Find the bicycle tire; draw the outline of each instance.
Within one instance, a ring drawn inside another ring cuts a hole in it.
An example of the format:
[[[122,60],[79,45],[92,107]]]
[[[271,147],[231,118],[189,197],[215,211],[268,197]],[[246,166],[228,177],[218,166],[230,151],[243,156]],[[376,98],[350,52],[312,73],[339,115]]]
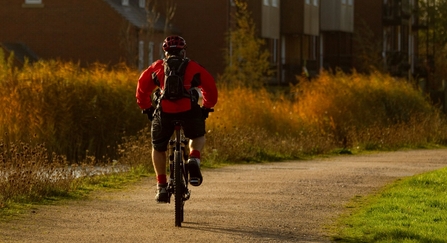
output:
[[[175,151],[174,154],[174,189],[175,211],[175,226],[177,227],[181,227],[181,223],[182,223],[184,218],[183,201],[183,192],[184,188],[183,175],[181,165],[182,156],[181,151]]]

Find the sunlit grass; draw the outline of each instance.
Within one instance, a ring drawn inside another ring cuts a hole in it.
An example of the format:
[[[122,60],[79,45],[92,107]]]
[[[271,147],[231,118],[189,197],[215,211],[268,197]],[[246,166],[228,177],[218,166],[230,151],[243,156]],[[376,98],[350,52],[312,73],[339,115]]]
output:
[[[445,143],[447,135],[445,115],[431,105],[423,93],[413,87],[409,82],[378,73],[370,75],[336,73],[336,75],[322,73],[320,77],[309,82],[303,81],[292,87],[287,92],[279,93],[271,89],[261,89],[255,90],[243,87],[230,87],[223,85],[220,89],[220,99],[215,113],[211,114],[207,124],[208,128],[206,154],[211,160],[232,161],[263,160],[278,160],[288,158],[297,158],[325,153],[339,149],[360,151],[367,150],[392,150],[402,148],[418,148],[433,144]]]
[[[297,101],[294,110],[305,123],[317,125],[323,132],[333,135],[335,140],[340,146],[349,147],[359,146],[365,148],[373,147],[380,148],[397,148],[403,145],[416,146],[421,143],[440,142],[446,135],[440,128],[446,124],[440,112],[430,104],[427,97],[406,80],[398,79],[378,73],[370,75],[364,75],[355,73],[351,75],[340,73],[333,75],[324,72],[320,78],[312,82],[302,82],[296,88]]]
[[[444,169],[419,175],[399,181],[394,184],[387,187],[377,195],[369,197],[363,204],[353,202],[353,206],[358,207],[350,216],[343,217],[338,224],[339,226],[334,239],[340,242],[446,242],[447,236],[447,169]]]
[[[132,135],[144,127],[147,121],[142,119],[135,101],[135,85],[139,73],[124,66],[118,66],[111,68],[98,64],[93,65],[89,68],[81,68],[78,64],[53,61],[42,61],[19,69],[10,66],[0,58],[0,102],[3,106],[0,110],[0,138],[9,141],[26,141],[35,144],[44,144],[50,154],[54,153],[66,156],[68,160],[80,161],[87,156],[95,156],[97,160],[105,161],[107,157],[116,155],[116,147],[124,134]]]

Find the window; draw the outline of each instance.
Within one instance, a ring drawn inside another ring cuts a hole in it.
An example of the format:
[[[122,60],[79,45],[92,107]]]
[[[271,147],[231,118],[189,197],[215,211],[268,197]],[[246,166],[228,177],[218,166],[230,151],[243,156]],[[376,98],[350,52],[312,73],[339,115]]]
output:
[[[148,65],[151,65],[154,61],[154,44],[153,42],[149,42],[148,49]]]
[[[42,4],[42,0],[25,0],[25,4]]]
[[[342,0],[342,4],[346,4],[346,1],[348,0]]]
[[[318,49],[317,40],[317,36],[305,35],[302,40],[303,49],[303,53],[302,54],[304,59],[307,60],[316,60],[317,58],[317,47]]]
[[[348,0],[348,5],[353,5],[353,0]]]
[[[129,6],[129,0],[123,0],[121,1],[123,6]]]
[[[269,3],[269,0],[263,0],[263,5],[267,6],[271,5]]]
[[[144,64],[144,41],[139,41],[138,50],[138,69],[139,71],[143,70]]]
[[[278,0],[272,0],[272,6],[274,7],[278,7]]]
[[[313,0],[313,4],[314,6],[318,6],[318,0]]]
[[[310,5],[310,0],[306,0],[306,4],[309,5]]]
[[[139,7],[141,8],[145,8],[145,4],[146,6],[145,1],[146,0],[139,0]]]
[[[160,55],[160,59],[163,59],[165,57],[163,47],[163,43],[160,43],[159,47],[160,53],[159,51]]]
[[[272,57],[272,63],[276,64],[277,63],[278,47],[278,39],[273,39],[273,49],[272,54],[273,52]]]
[[[43,5],[42,0],[25,0],[23,4],[22,5],[23,8],[42,8],[44,7],[44,3]]]

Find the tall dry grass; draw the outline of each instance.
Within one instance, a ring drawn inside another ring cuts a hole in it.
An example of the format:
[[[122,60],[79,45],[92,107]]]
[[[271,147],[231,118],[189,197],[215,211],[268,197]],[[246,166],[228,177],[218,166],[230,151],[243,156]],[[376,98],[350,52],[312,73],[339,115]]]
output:
[[[93,155],[101,161],[116,155],[116,149],[123,136],[134,134],[145,126],[146,121],[142,119],[134,99],[136,81],[138,77],[138,73],[124,66],[118,66],[110,69],[103,65],[97,64],[87,69],[73,63],[64,63],[57,61],[43,61],[17,69],[8,62],[0,58],[0,102],[3,106],[0,110],[0,138],[9,141],[30,141],[29,137],[34,137],[33,142],[44,143],[50,155],[54,153],[66,156],[69,161],[80,161],[87,156]]]
[[[0,112],[0,209],[9,202],[38,201],[51,196],[68,194],[72,190],[77,190],[79,183],[78,176],[93,177],[98,174],[91,166],[98,162],[108,162],[120,156],[119,146],[126,136],[135,134],[147,125],[148,121],[142,117],[135,101],[135,86],[139,73],[124,66],[118,66],[111,68],[98,64],[93,65],[89,68],[81,68],[78,64],[55,61],[42,61],[32,65],[26,64],[21,68],[14,67],[12,55],[5,61],[0,50],[0,101],[2,105]]]
[[[70,163],[64,155],[58,155],[54,153],[50,157],[45,144],[39,144],[33,145],[22,142],[11,142],[0,140],[0,209],[6,207],[11,203],[26,203],[39,202],[45,199],[68,197],[79,195],[78,190],[86,190],[89,185],[94,185],[100,183],[104,179],[105,175],[114,175],[126,171],[133,173],[133,169],[115,162],[105,166],[95,166],[95,157],[89,156],[82,161],[82,163],[74,164]],[[147,171],[136,166],[135,169],[141,170],[141,174]]]
[[[317,126],[322,133],[333,135],[336,145],[346,147],[360,146],[365,148],[375,144],[391,149],[406,146],[417,146],[428,143],[442,143],[447,136],[446,131],[445,115],[438,109],[431,104],[427,96],[403,79],[397,79],[384,74],[378,73],[370,75],[364,75],[356,73],[349,75],[340,72],[334,75],[324,73],[316,80],[312,82],[302,82],[295,87],[297,100],[293,109],[304,122]]]
[[[208,127],[206,155],[212,160],[224,160],[235,161],[292,158],[324,153],[339,149],[349,150],[354,148],[360,150],[393,149],[424,146],[430,143],[445,143],[447,136],[447,126],[444,114],[432,105],[426,96],[406,81],[378,73],[366,75],[356,73],[349,75],[340,72],[336,74],[322,73],[318,78],[311,81],[302,81],[297,85],[291,87],[287,93],[280,94],[265,89],[255,90],[242,87],[220,86],[220,98],[215,112],[207,122]]]
[[[219,101],[214,112],[207,121],[207,144],[205,152],[206,156],[211,156],[214,161],[246,161],[287,158],[296,158],[306,154],[314,154],[327,152],[331,147],[331,139],[316,132],[314,126],[303,123],[301,118],[293,111],[294,101],[283,94],[274,94],[265,89],[254,90],[246,87],[234,87],[220,86]]]
[[[43,144],[39,144],[34,146],[22,142],[18,143],[10,143],[0,140],[0,208],[9,201],[20,202],[38,201],[46,197],[65,194],[73,188],[73,183],[76,178],[76,171],[68,167],[68,162],[65,157],[54,154],[51,161],[48,156],[48,152]]]

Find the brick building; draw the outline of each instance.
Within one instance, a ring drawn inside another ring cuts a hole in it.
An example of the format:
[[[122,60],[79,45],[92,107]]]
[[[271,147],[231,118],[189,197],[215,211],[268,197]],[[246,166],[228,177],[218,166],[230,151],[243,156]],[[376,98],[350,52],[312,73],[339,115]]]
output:
[[[420,0],[247,0],[251,12],[260,37],[265,40],[271,55],[271,66],[277,70],[276,83],[296,82],[296,76],[302,74],[304,66],[310,75],[317,75],[321,68],[328,69],[340,68],[345,71],[349,71],[353,69],[364,70],[372,64],[385,70],[396,76],[421,76],[421,64],[426,57],[421,56],[419,52],[420,46],[417,33],[425,27],[421,25],[417,14]],[[231,23],[232,1],[189,0],[177,3],[177,12],[173,21],[187,40],[191,50],[188,54],[206,65],[214,74],[222,72],[224,60],[218,49],[229,48],[224,40]],[[365,57],[365,50],[370,57]]]
[[[161,17],[153,27],[155,34],[149,36],[144,30],[148,28],[144,1],[108,0],[90,0],[86,1],[72,0],[1,0],[0,5],[0,42],[3,49],[7,52],[23,53],[30,52],[25,56],[47,59],[58,59],[66,61],[80,62],[85,65],[97,62],[113,65],[122,62],[142,66],[147,64],[148,58],[144,59],[137,54],[144,50],[148,52],[149,47],[152,48],[152,55],[157,58],[161,56],[159,47],[154,44],[150,47],[150,43],[160,43],[164,36],[162,33],[164,25]]]
[[[225,40],[232,23],[233,0],[201,0],[173,1],[177,5],[173,19],[167,23],[163,16],[163,6],[169,1],[157,1],[161,15],[155,22],[154,13],[146,10],[147,1],[140,0],[1,0],[0,5],[0,47],[7,51],[15,50],[15,53],[32,58],[56,59],[69,60],[86,64],[96,62],[114,64],[123,61],[131,65],[142,69],[155,59],[162,57],[161,44],[164,37],[170,33],[179,33],[186,39],[188,46],[188,56],[203,64],[215,77],[224,70],[224,49],[229,47]],[[375,64],[382,67],[397,75],[404,75],[409,72],[416,72],[419,61],[416,20],[413,15],[419,0],[247,0],[251,12],[260,37],[264,39],[271,56],[270,61],[277,74],[272,82],[279,83],[296,82],[296,75],[301,75],[305,69],[311,75],[316,75],[321,68],[361,69],[361,60],[367,60],[359,49],[358,36],[368,29],[371,35],[370,42],[377,46]]]

